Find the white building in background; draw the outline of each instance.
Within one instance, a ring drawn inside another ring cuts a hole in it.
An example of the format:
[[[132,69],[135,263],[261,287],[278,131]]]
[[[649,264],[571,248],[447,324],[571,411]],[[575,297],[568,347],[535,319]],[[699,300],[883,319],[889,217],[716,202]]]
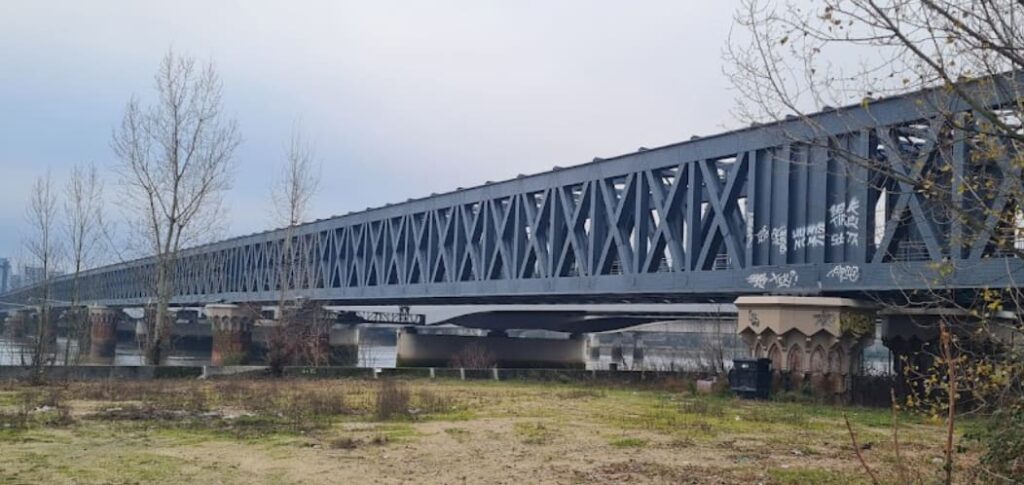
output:
[[[23,265],[20,272],[21,278],[21,286],[29,286],[40,282],[46,279],[46,273],[42,267]]]

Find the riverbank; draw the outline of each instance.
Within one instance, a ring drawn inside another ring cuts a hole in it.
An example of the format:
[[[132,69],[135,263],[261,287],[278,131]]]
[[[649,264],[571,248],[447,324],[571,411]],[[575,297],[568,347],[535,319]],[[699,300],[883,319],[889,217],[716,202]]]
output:
[[[407,378],[287,379],[180,379],[73,382],[34,387],[12,382],[0,383],[0,483],[624,483],[869,483],[854,454],[842,415],[848,414],[865,459],[884,479],[897,479],[889,410],[830,407],[806,403],[740,401],[732,398],[692,394],[689,382],[664,380],[656,384],[573,383]],[[943,428],[919,417],[901,416],[900,446],[906,467],[918,476],[939,472]],[[968,447],[959,456],[959,464],[970,464],[976,454]]]

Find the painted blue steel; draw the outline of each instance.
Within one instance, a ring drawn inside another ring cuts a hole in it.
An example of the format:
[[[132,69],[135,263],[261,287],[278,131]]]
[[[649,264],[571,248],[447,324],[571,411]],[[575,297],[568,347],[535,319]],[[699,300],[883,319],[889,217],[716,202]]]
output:
[[[955,243],[967,229],[936,217],[931,203],[895,177],[838,159],[828,147],[837,147],[878,162],[887,170],[910,176],[944,163],[961,172],[970,156],[962,143],[936,143],[942,128],[931,121],[937,112],[967,112],[967,105],[927,91],[699,139],[313,222],[294,229],[293,273],[288,283],[309,299],[342,302],[462,301],[466,302],[651,300],[700,301],[746,294],[781,293],[848,295],[925,288],[935,284],[937,261],[951,261],[956,269],[942,283],[954,288],[1000,287],[1021,279],[1021,260],[993,253],[990,242],[998,230],[995,219],[988,221],[974,246]],[[239,237],[183,251],[174,283],[177,303],[273,301],[278,298],[284,230]],[[92,269],[81,276],[85,301],[129,306],[151,301],[152,259]],[[71,279],[55,279],[53,299],[68,300]],[[996,210],[1012,210],[1016,201],[1005,200],[1009,189],[1003,186]],[[27,301],[33,289],[10,292],[0,300]],[[883,220],[874,218],[879,197],[887,200]]]

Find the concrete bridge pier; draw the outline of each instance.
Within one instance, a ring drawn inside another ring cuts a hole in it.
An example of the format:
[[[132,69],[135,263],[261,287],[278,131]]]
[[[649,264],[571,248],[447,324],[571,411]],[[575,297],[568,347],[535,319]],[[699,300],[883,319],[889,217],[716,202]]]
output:
[[[327,326],[330,363],[333,365],[354,365],[360,362],[359,353],[359,347],[361,336],[360,328],[356,325],[346,325],[341,325]]]
[[[735,303],[738,310],[738,332],[751,349],[751,354],[756,358],[768,358],[772,360],[774,389],[800,390],[808,389],[812,392],[828,395],[841,395],[850,391],[851,377],[862,372],[861,365],[863,350],[873,342],[876,317],[876,310],[871,304],[853,299],[822,297],[751,296],[738,298]]]
[[[137,345],[141,348],[145,348],[149,338],[148,334],[150,327],[155,325],[156,317],[156,307],[151,305],[143,308],[142,318],[135,321],[135,340]]]
[[[432,334],[419,334],[414,327],[399,331],[397,345],[397,366],[402,367],[444,367],[457,366],[467,368],[501,367],[506,368],[584,368],[586,340],[581,337],[564,339],[526,338],[514,338],[497,334],[480,337],[474,336]]]
[[[620,331],[614,335],[612,344],[610,350],[610,370],[616,370],[625,369],[624,344],[625,337]]]
[[[586,351],[589,360],[596,363],[601,361],[601,347],[599,334],[592,333],[586,335]]]
[[[89,306],[87,311],[90,328],[90,343],[89,358],[92,363],[109,365],[113,363],[115,355],[117,339],[117,323],[121,314],[121,310],[103,306]]]
[[[245,308],[232,304],[214,304],[205,306],[205,312],[211,323],[213,340],[211,356],[211,364],[215,366],[232,365],[240,365],[249,363],[252,340],[253,314]]]

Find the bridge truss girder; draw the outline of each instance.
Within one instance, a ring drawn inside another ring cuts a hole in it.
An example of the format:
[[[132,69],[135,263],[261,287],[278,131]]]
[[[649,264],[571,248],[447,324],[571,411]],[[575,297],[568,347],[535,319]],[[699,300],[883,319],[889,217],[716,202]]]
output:
[[[955,189],[941,204],[924,196],[912,181],[923,174],[948,173],[957,178],[978,168],[963,133],[937,119],[940,112],[970,112],[965,103],[938,92],[925,92],[723,134],[305,224],[292,230],[292,244],[285,244],[286,230],[268,231],[182,251],[174,276],[175,303],[273,301],[279,298],[282,284],[309,299],[337,302],[457,301],[462,302],[651,300],[696,301],[762,293],[832,294],[845,295],[929,288],[936,283],[936,261],[953,266],[943,272],[943,284],[957,289],[1008,285],[1022,269],[1019,259],[996,251],[991,241],[1002,231],[1000,213],[1020,209],[1011,185],[996,187],[981,228],[970,228],[941,212],[964,202]],[[152,299],[153,260],[144,259],[91,270],[82,275],[83,300],[106,304],[144,304]],[[53,281],[53,299],[67,300],[72,280],[66,276]],[[1019,180],[1020,168],[996,159],[1004,180]],[[5,294],[5,300],[26,301],[33,288]]]

